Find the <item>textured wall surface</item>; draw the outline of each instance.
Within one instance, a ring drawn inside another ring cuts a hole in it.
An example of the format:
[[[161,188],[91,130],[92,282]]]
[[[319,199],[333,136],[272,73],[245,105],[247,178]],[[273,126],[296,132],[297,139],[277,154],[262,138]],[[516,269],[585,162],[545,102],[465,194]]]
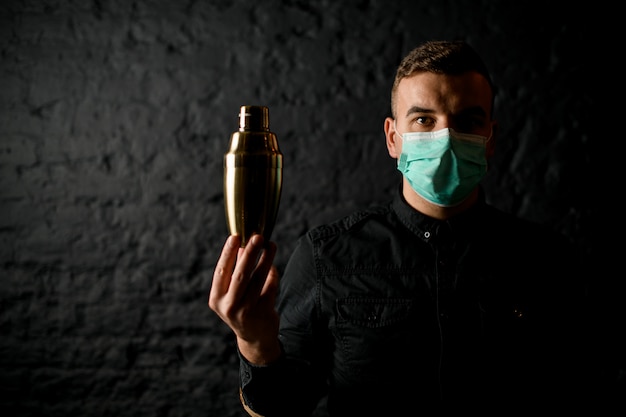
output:
[[[237,397],[237,360],[232,334],[205,305],[214,265],[227,234],[223,210],[222,159],[231,133],[238,128],[238,109],[244,103],[269,106],[271,129],[277,134],[285,160],[283,197],[274,237],[279,247],[276,264],[282,269],[298,236],[311,227],[365,205],[387,199],[400,178],[384,146],[383,120],[389,111],[389,91],[396,67],[404,54],[421,41],[434,38],[465,38],[484,56],[498,86],[497,114],[501,127],[497,154],[484,184],[491,204],[559,230],[577,244],[583,256],[593,256],[591,204],[579,191],[591,188],[589,88],[579,83],[586,69],[577,55],[586,43],[589,22],[579,9],[550,11],[525,2],[459,0],[439,1],[230,0],[188,1],[145,0],[41,1],[6,1],[0,4],[0,401],[4,416],[243,416]]]

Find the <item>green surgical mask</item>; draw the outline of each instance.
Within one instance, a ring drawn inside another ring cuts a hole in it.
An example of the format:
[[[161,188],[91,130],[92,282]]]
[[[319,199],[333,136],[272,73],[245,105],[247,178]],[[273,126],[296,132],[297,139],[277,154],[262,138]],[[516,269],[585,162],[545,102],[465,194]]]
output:
[[[431,203],[445,207],[458,205],[471,193],[483,178],[487,171],[486,152],[486,143],[490,138],[478,135],[458,133],[452,129],[447,128],[430,132],[409,132],[402,134],[402,152],[398,161],[398,170],[402,173],[416,193]]]

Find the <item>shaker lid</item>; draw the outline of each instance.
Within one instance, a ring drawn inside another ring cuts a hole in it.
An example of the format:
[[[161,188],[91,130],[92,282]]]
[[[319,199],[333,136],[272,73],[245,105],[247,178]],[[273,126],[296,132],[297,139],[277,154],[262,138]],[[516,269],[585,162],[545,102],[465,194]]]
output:
[[[269,130],[269,110],[267,106],[242,105],[240,109],[239,117],[240,121],[240,129],[245,130]]]

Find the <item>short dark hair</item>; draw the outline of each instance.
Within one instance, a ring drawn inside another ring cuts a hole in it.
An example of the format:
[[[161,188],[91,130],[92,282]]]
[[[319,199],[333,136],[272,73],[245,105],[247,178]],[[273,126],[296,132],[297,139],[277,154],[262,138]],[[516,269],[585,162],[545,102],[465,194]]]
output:
[[[492,114],[493,109],[495,90],[489,71],[479,54],[467,42],[458,40],[450,41],[436,40],[426,42],[413,49],[404,58],[397,69],[391,92],[391,108],[392,116],[396,119],[395,108],[396,93],[399,84],[402,79],[409,77],[418,72],[427,72],[450,75],[460,75],[469,72],[477,72],[486,78],[492,90]]]

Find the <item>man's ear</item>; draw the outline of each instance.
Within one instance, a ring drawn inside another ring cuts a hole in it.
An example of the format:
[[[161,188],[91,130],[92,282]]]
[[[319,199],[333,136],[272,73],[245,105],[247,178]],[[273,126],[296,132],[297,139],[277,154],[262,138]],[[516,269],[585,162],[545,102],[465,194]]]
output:
[[[390,117],[387,117],[384,122],[384,129],[386,140],[386,144],[390,158],[398,159],[401,153],[401,142],[399,133],[395,130],[394,119]]]
[[[499,128],[498,123],[494,121],[493,123],[492,121],[492,131],[490,139],[487,141],[486,146],[486,155],[487,159],[491,158],[494,155],[495,151],[495,146],[498,135]]]

